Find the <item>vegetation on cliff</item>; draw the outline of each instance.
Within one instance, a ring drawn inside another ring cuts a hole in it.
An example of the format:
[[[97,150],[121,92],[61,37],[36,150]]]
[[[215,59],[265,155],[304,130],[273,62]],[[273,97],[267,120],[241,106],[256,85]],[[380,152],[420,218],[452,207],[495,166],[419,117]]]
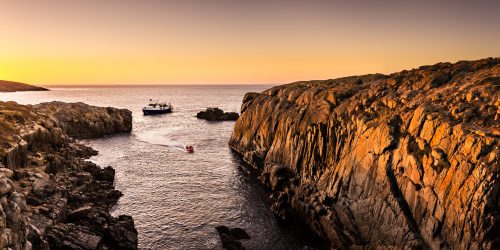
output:
[[[261,93],[249,93],[244,97],[240,117],[236,123],[229,145],[260,172],[260,180],[277,193],[272,209],[282,218],[297,217],[303,220],[318,234],[330,240],[334,247],[343,248],[352,246],[389,247],[421,247],[462,249],[477,248],[491,249],[500,247],[500,58],[489,58],[476,61],[462,61],[454,64],[443,63],[388,75],[377,74],[318,81],[305,81],[274,87]]]
[[[0,80],[0,92],[7,92],[26,91],[47,91],[48,89],[41,87],[31,85],[23,83],[10,81]]]

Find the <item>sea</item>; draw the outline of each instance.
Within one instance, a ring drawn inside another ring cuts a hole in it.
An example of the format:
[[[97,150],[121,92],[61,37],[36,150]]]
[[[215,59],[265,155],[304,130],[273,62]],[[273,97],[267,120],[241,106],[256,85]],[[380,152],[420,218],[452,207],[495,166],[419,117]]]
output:
[[[234,126],[234,121],[213,122],[197,119],[196,113],[210,107],[218,107],[226,111],[239,112],[244,94],[248,92],[262,92],[272,86],[254,85],[170,86],[94,86],[50,87],[51,91],[0,93],[0,101],[15,101],[22,104],[34,104],[53,101],[82,102],[92,105],[131,109],[133,116],[133,131],[129,134],[119,134],[81,142],[99,151],[98,155],[89,159],[102,167],[111,166],[116,169],[115,187],[124,194],[113,209],[112,215],[128,214],[133,217],[138,231],[139,249],[222,249],[222,244],[214,227],[221,225],[244,228],[252,238],[241,242],[248,249],[316,249],[321,245],[303,224],[292,222],[284,223],[277,220],[270,209],[270,191],[258,181],[255,175],[227,145]],[[173,104],[173,113],[155,116],[144,116],[141,110],[151,99],[158,99]],[[194,153],[187,153],[182,149],[186,145],[193,145]]]

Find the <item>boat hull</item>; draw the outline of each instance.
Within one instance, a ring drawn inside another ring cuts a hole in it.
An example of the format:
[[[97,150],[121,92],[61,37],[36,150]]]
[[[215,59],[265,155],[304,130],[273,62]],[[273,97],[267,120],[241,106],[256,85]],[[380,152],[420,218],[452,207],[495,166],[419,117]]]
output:
[[[161,114],[170,113],[173,111],[170,109],[164,109],[162,110],[143,110],[143,114],[146,115],[157,115]]]

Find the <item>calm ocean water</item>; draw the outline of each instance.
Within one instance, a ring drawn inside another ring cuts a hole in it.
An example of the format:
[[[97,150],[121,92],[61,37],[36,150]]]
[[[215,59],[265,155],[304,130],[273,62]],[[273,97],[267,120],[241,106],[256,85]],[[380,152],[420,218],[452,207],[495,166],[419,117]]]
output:
[[[133,216],[139,235],[139,247],[143,249],[221,249],[220,240],[214,227],[220,225],[244,228],[252,238],[243,244],[249,249],[303,249],[317,245],[308,233],[299,225],[282,225],[277,222],[269,207],[269,195],[263,186],[253,177],[248,175],[238,157],[231,152],[227,144],[235,122],[209,122],[195,118],[197,112],[211,106],[216,106],[226,111],[239,111],[242,99],[245,93],[251,91],[261,92],[271,86],[151,86],[141,87],[128,86],[124,87],[97,87],[55,88],[46,92],[32,92],[0,93],[0,101],[14,101],[24,104],[34,104],[48,101],[83,102],[93,105],[126,108],[132,111],[134,120],[132,133],[112,136],[85,142],[100,152],[91,160],[102,166],[112,165],[116,170],[116,186],[124,195],[114,209],[113,215],[126,214]],[[151,98],[157,98],[173,103],[174,113],[158,116],[143,116],[141,109]],[[194,154],[187,154],[181,148],[188,143],[196,148]]]

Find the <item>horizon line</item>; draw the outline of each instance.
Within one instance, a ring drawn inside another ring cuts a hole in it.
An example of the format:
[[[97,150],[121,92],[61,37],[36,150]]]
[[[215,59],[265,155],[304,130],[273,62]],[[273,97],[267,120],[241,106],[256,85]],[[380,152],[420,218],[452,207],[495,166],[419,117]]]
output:
[[[78,83],[56,84],[45,84],[39,83],[31,84],[29,85],[33,85],[45,87],[79,87],[86,86],[84,87],[98,86],[102,87],[129,86],[155,87],[156,86],[256,86],[263,85],[261,86],[272,85],[279,85],[284,83],[148,83],[144,84],[138,83]]]
[[[388,76],[402,71],[420,69],[418,68],[444,63],[449,63],[453,64],[461,62],[468,62],[493,58],[498,58],[498,56],[489,56],[485,57],[471,58],[452,60],[443,60],[431,63],[426,63],[407,67],[403,67],[398,70],[393,70],[386,72],[379,72],[357,73],[350,74],[332,75],[328,77],[317,79],[300,79],[271,82],[263,83],[265,82],[255,83],[240,83],[236,82],[232,83],[227,82],[215,83],[195,83],[191,82],[185,83],[95,83],[55,83],[29,83],[22,81],[10,80],[6,80],[38,86],[47,87],[65,87],[76,86],[74,87],[83,86],[232,86],[239,85],[243,86],[268,85],[280,85],[298,82],[307,81],[327,80],[358,76],[380,74]]]

